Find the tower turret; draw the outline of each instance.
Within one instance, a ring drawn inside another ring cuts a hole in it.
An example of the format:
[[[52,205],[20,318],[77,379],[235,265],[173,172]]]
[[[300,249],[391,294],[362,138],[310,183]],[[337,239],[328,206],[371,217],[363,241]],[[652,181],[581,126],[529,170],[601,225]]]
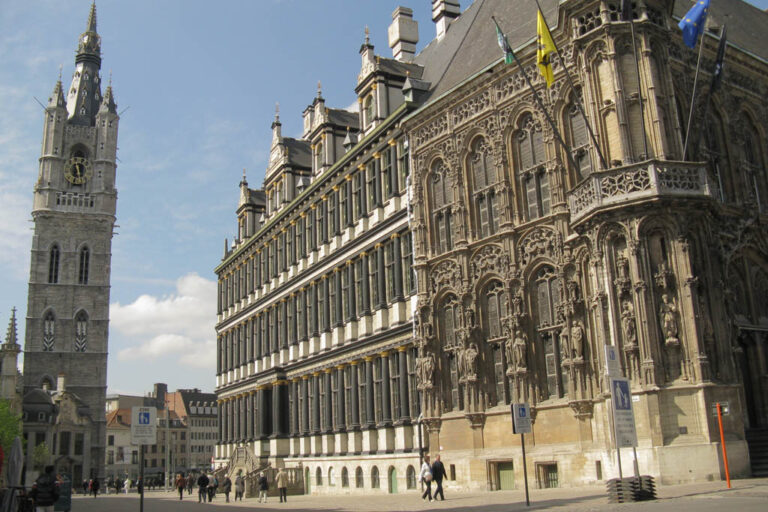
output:
[[[94,125],[94,115],[98,111],[101,95],[99,72],[101,63],[101,41],[96,29],[96,7],[94,2],[91,7],[86,30],[80,36],[75,62],[76,66],[71,85],[67,97],[67,105],[68,117],[71,123],[76,124],[90,126]]]

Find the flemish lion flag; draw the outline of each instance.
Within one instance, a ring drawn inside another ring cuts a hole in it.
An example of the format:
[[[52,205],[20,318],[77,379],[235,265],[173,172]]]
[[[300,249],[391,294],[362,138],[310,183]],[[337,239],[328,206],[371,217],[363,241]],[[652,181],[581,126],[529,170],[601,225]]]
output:
[[[511,49],[505,35],[504,35],[495,19],[494,18],[495,25],[496,23],[497,40],[500,47],[504,53],[505,57],[505,64],[511,64],[514,60],[514,54]]]
[[[539,9],[537,24],[537,64],[543,77],[546,81],[548,89],[553,84],[554,78],[550,57],[552,53],[556,52],[556,48],[552,38],[551,34],[541,11]]]

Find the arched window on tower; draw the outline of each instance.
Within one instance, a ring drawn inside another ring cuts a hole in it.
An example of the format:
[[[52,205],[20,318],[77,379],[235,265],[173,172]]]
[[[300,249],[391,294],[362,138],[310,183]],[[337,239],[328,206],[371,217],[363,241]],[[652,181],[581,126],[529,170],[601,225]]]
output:
[[[75,339],[73,349],[76,352],[85,352],[87,347],[88,321],[88,317],[85,311],[79,311],[75,318]]]
[[[560,337],[561,331],[564,327],[557,314],[557,308],[561,300],[560,285],[553,268],[549,266],[545,266],[539,269],[532,284],[532,298],[535,302],[534,322],[536,330],[537,343],[543,346],[544,359],[546,374],[546,393],[549,397],[554,398],[565,396],[567,387],[567,374],[562,369],[563,351],[566,347],[561,346]]]
[[[43,332],[42,347],[43,351],[48,352],[54,351],[53,350],[55,339],[55,317],[53,311],[48,311],[45,316],[43,322]]]
[[[369,94],[364,101],[364,125],[366,128],[370,126],[374,119],[375,111],[375,106],[373,94]]]
[[[502,320],[508,315],[508,304],[503,285],[498,281],[493,281],[483,288],[481,302],[481,322],[484,335],[492,350],[496,387],[495,391],[497,403],[506,403],[506,369],[504,359],[504,341],[502,329]]]
[[[453,189],[451,181],[448,175],[448,169],[440,159],[433,164],[430,179],[431,205],[434,243],[433,246],[437,251],[438,254],[443,253],[452,248],[451,209],[451,205],[453,202]]]
[[[59,279],[60,251],[59,246],[54,244],[50,250],[49,257],[49,261],[48,284],[54,284],[58,283]]]
[[[438,310],[438,335],[444,351],[447,355],[447,362],[449,370],[445,384],[450,386],[450,402],[453,410],[463,410],[463,397],[460,389],[457,362],[454,349],[456,348],[459,342],[456,336],[456,330],[459,326],[459,320],[460,316],[459,303],[456,297],[452,295],[443,300]]]
[[[475,205],[475,216],[476,236],[481,239],[494,234],[498,228],[498,212],[497,201],[494,188],[498,180],[497,170],[492,159],[490,149],[484,138],[480,137],[476,139],[472,146],[472,151],[469,157],[469,164],[473,188],[473,198]]]
[[[316,172],[320,172],[325,164],[324,153],[324,146],[322,142],[318,142],[315,147],[315,168]]]
[[[546,160],[545,146],[541,126],[533,120],[532,115],[527,115],[520,124],[520,128],[514,136],[514,142],[517,159],[517,171],[525,191],[525,199],[529,221],[549,214],[551,201],[548,175],[545,164]]]
[[[81,248],[79,255],[79,263],[78,280],[78,284],[84,285],[88,284],[89,266],[89,256],[90,254],[89,249],[86,245],[85,247]]]

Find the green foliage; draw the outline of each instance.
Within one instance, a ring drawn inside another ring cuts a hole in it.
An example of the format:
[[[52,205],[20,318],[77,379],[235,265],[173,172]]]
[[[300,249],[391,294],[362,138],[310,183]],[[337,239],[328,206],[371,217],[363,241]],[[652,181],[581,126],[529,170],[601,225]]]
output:
[[[32,456],[34,468],[42,470],[50,461],[51,454],[47,444],[44,442],[34,447]]]
[[[0,440],[4,453],[8,454],[15,437],[22,437],[22,424],[21,415],[17,415],[12,412],[9,401],[0,399]]]

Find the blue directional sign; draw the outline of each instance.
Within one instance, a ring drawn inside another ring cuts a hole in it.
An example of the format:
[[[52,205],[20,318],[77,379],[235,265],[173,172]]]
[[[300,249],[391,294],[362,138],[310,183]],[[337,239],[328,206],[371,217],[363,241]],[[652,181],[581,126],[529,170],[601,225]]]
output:
[[[531,425],[530,408],[528,403],[519,403],[515,404],[512,404],[513,428],[514,433],[518,434],[529,433],[531,432]]]
[[[148,412],[140,412],[139,415],[139,424],[142,425],[149,425],[150,423],[150,413]]]
[[[146,407],[140,406],[132,408],[131,423],[131,442],[135,445],[142,445],[146,444],[151,445],[156,444],[157,410],[155,407]]]

